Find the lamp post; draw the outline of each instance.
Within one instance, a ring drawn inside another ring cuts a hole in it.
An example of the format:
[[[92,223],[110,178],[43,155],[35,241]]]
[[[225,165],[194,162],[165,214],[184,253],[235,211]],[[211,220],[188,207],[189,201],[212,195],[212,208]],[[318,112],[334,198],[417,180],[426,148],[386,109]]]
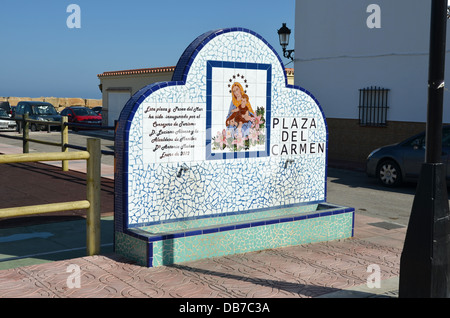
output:
[[[278,31],[279,38],[281,47],[283,48],[283,55],[284,57],[292,60],[293,61],[294,59],[292,55],[293,52],[294,54],[294,50],[287,50],[287,47],[289,44],[290,37],[291,31],[286,25],[286,23],[282,23],[282,26]]]
[[[437,298],[450,297],[450,216],[446,181],[445,166],[442,162],[442,123],[445,63],[447,12],[448,0],[432,0],[431,13],[428,100],[425,162],[422,167],[418,185],[412,208],[400,263],[399,297],[404,298]]]

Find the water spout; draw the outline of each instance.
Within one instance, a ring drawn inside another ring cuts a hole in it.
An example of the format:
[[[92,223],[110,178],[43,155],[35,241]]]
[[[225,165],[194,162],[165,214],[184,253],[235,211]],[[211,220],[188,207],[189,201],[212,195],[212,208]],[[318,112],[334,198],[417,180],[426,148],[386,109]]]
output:
[[[284,167],[284,169],[286,169],[289,163],[294,163],[294,160],[290,159],[289,159],[287,160],[286,161]]]
[[[189,170],[189,169],[186,164],[183,164],[180,168],[177,174],[177,178],[180,178],[183,172],[185,172]]]

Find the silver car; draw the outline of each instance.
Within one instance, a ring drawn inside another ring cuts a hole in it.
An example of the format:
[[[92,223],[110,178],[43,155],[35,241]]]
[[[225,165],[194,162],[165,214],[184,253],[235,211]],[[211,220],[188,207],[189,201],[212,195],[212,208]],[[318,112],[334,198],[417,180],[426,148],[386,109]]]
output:
[[[425,161],[425,131],[399,143],[392,145],[382,147],[375,150],[370,153],[367,159],[366,166],[366,170],[369,177],[376,177],[383,185],[391,187],[399,186],[403,182],[417,181],[419,176],[422,165]],[[447,166],[447,179],[450,179],[450,126],[444,126],[442,138],[442,162]]]
[[[15,121],[10,119],[10,114],[8,114],[6,110],[2,108],[0,108],[0,129],[9,129],[14,128],[16,127],[16,123]]]

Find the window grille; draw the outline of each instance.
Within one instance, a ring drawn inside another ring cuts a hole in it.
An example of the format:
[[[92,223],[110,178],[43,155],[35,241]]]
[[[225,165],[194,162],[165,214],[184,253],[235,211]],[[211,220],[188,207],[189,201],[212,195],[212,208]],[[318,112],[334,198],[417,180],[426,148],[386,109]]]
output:
[[[387,112],[389,108],[388,105],[388,94],[390,90],[378,87],[370,87],[368,88],[360,89],[359,102],[359,122],[361,126],[366,126],[385,127],[387,124]]]

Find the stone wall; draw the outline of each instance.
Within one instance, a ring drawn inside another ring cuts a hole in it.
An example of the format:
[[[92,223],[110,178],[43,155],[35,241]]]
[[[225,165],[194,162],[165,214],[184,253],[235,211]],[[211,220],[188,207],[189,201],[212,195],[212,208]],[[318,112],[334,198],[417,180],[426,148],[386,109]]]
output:
[[[72,98],[46,97],[33,98],[25,97],[0,97],[0,102],[7,101],[9,102],[11,106],[16,106],[18,102],[23,101],[41,101],[51,103],[55,107],[57,111],[62,111],[65,107],[74,106],[85,106],[91,108],[98,106],[102,106],[102,99],[94,99]]]

